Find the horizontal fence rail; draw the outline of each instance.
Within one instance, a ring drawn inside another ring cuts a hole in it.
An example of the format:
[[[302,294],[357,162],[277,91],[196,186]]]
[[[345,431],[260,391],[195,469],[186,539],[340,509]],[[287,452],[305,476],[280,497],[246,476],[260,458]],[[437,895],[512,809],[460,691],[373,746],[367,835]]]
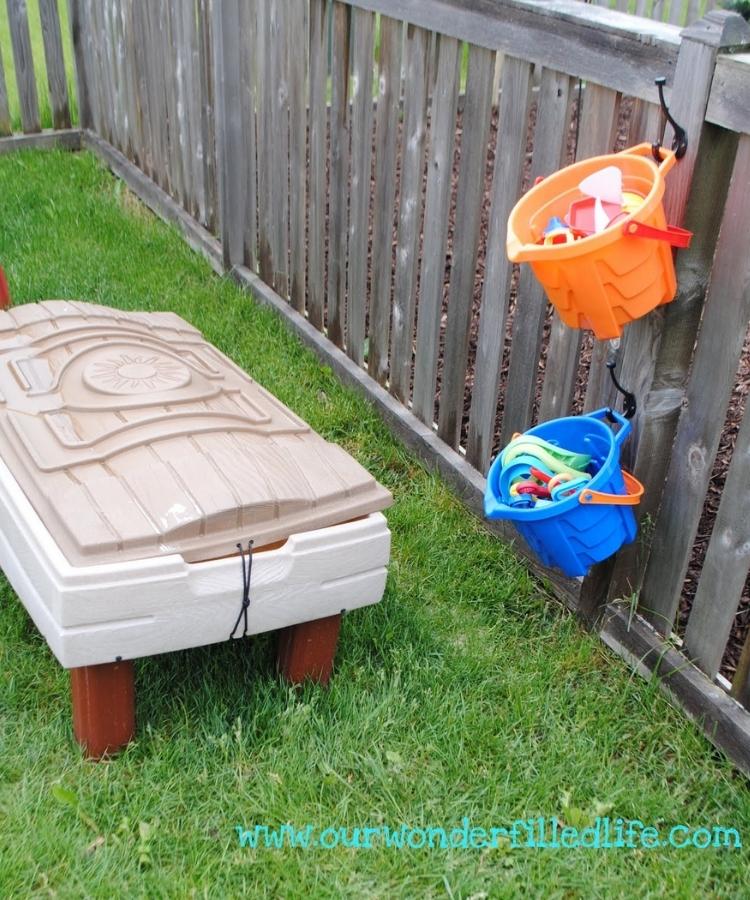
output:
[[[673,140],[658,105],[653,79],[664,74],[671,112],[689,130],[689,152],[667,179],[667,219],[696,231],[692,246],[677,255],[678,297],[624,331],[619,379],[636,393],[640,406],[625,460],[646,486],[639,541],[576,582],[546,571],[558,593],[599,626],[610,645],[660,670],[691,715],[703,707],[715,737],[734,759],[750,770],[750,717],[732,698],[750,703],[750,649],[745,618],[750,615],[746,508],[750,429],[740,382],[748,347],[747,197],[750,173],[750,55],[735,52],[750,34],[740,16],[714,11],[690,25],[706,8],[681,6],[679,25],[639,17],[640,0],[623,11],[566,0],[538,3],[525,0],[183,0],[69,0],[80,114],[87,141],[158,212],[178,224],[191,243],[270,304],[346,379],[364,389],[411,446],[441,470],[474,508],[481,507],[482,473],[509,436],[539,421],[614,403],[604,344],[563,326],[527,267],[515,270],[504,253],[508,213],[524,189],[565,164],[648,140]],[[676,658],[687,662],[691,677],[678,676]],[[726,483],[722,497],[710,494],[717,477]]]

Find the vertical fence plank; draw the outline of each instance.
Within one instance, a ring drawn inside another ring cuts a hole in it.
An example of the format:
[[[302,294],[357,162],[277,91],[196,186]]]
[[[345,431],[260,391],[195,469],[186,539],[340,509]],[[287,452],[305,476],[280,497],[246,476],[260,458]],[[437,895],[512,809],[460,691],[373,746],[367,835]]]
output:
[[[422,183],[427,122],[427,58],[429,33],[411,24],[407,26],[406,43],[406,68],[404,110],[404,130],[394,295],[392,344],[390,368],[390,390],[404,404],[409,402],[412,361],[412,350],[419,255],[419,241],[422,207]]]
[[[12,125],[9,107],[7,88],[2,54],[0,51],[0,136],[6,136],[12,134]]]
[[[91,128],[91,113],[89,87],[90,74],[86,66],[86,56],[84,48],[85,36],[83,32],[88,26],[85,16],[84,0],[68,0],[69,24],[75,66],[78,116],[81,128]]]
[[[270,0],[270,62],[271,80],[263,84],[263,90],[268,90],[272,97],[271,152],[271,236],[274,265],[272,285],[278,294],[288,300],[289,294],[289,235],[288,226],[289,204],[289,87],[285,62],[291,54],[287,24],[288,0]]]
[[[100,135],[106,137],[106,132],[104,86],[104,80],[102,72],[102,58],[96,49],[96,42],[101,31],[101,26],[99,12],[100,0],[86,0],[87,5],[86,16],[87,27],[86,32],[86,45],[87,71],[90,76],[90,83],[93,87],[92,95],[93,121],[94,130]]]
[[[434,418],[435,390],[438,359],[438,349],[443,292],[447,230],[460,69],[460,45],[455,39],[441,35],[439,39],[437,74],[432,102],[429,157],[418,314],[413,399],[413,411],[422,421],[431,426]]]
[[[214,5],[214,18],[213,22],[216,112],[216,138],[219,184],[219,219],[224,265],[229,269],[244,262],[245,171],[243,153],[240,87],[240,0],[224,0]]]
[[[346,349],[349,356],[359,365],[363,364],[364,351],[368,252],[368,230],[373,119],[372,81],[373,75],[374,13],[353,7],[351,27],[351,116],[352,127],[349,246],[348,314],[346,324]]]
[[[687,404],[680,420],[671,456],[662,505],[657,518],[641,594],[642,613],[663,633],[669,633],[675,616],[689,559],[712,469],[750,315],[750,256],[747,252],[747,236],[750,231],[750,209],[746,201],[750,187],[750,136],[744,134],[740,141],[715,257],[712,276],[686,396]]]
[[[532,274],[529,266],[522,266],[519,281],[514,322],[507,390],[502,424],[501,443],[506,445],[514,432],[525,431],[530,424],[536,381],[535,362],[539,357],[544,321],[547,309],[547,299],[540,285]],[[567,134],[571,97],[571,77],[546,68],[542,73],[537,111],[531,177],[545,176],[560,168],[564,161],[567,149]]]
[[[187,69],[190,54],[185,42],[184,15],[183,10],[187,4],[183,3],[170,5],[170,51],[174,66],[174,80],[172,89],[175,120],[172,138],[176,144],[177,161],[179,169],[179,201],[186,210],[191,210],[192,201],[192,170],[190,158],[191,149],[190,144],[189,115]]]
[[[145,12],[141,3],[133,2],[132,7],[132,22],[136,77],[136,99],[142,136],[141,158],[144,171],[154,180],[154,158],[155,152],[154,141],[151,125],[151,115],[149,99],[149,70],[146,54],[147,50],[145,33],[147,26],[145,19]]]
[[[139,167],[143,168],[143,141],[142,120],[140,114],[137,90],[137,84],[138,74],[136,69],[133,0],[126,0],[120,3],[120,32],[123,45],[123,66],[125,82],[124,90],[127,104],[126,114],[129,154]]]
[[[555,310],[552,320],[539,413],[539,419],[544,420],[563,416],[569,413],[573,401],[581,341],[581,330],[566,327]],[[615,137],[619,100],[618,93],[588,81],[582,101],[582,108],[579,112],[580,120],[579,140],[576,157],[582,159],[611,152]]]
[[[256,76],[255,65],[256,3],[245,0],[240,1],[241,111],[243,151],[245,177],[244,253],[245,263],[252,271],[256,271],[258,258],[257,243],[257,183]]]
[[[326,143],[327,121],[326,94],[327,68],[327,40],[328,0],[310,0],[309,100],[310,184],[308,241],[308,315],[311,323],[319,330],[323,330],[325,234],[326,179]]]
[[[349,36],[349,7],[340,2],[333,2],[333,44],[331,49],[332,65],[330,163],[328,274],[328,337],[338,346],[342,346],[344,335],[347,241],[347,192],[342,188],[348,183],[348,126]]]
[[[712,679],[718,672],[750,566],[750,517],[747,510],[748,488],[750,484],[750,407],[748,405],[739,431],[726,479],[718,512],[685,632],[685,648],[688,655]]]
[[[387,379],[391,318],[392,247],[396,172],[396,150],[401,90],[401,54],[403,31],[401,21],[381,15],[380,24],[380,47],[376,136],[375,190],[374,201],[372,268],[372,296],[370,314],[368,368],[370,375],[383,385]]]
[[[197,198],[196,163],[198,156],[196,141],[196,109],[194,101],[194,65],[193,44],[195,33],[195,7],[194,0],[188,0],[177,5],[174,13],[173,28],[173,39],[178,68],[178,110],[180,142],[180,153],[183,165],[184,204],[187,211],[195,217],[197,213]]]
[[[271,81],[269,42],[270,38],[270,0],[258,0],[256,15],[256,43],[255,47],[258,118],[257,128],[258,134],[258,222],[259,268],[261,277],[266,284],[272,284],[275,263],[273,254],[271,209],[272,203],[271,157],[272,153],[272,93],[263,87]]]
[[[487,239],[487,248],[475,368],[475,379],[470,415],[467,454],[468,461],[481,471],[486,471],[491,456],[501,371],[507,307],[513,269],[504,250],[508,217],[521,191],[532,83],[532,64],[507,56],[504,62],[498,126],[498,134],[492,185],[492,197]]]
[[[483,48],[470,46],[462,126],[463,134],[456,208],[456,227],[453,243],[453,259],[450,280],[444,355],[439,408],[438,435],[453,448],[458,448],[462,422],[468,353],[469,332],[473,311],[473,299],[484,190],[485,167],[491,115],[495,54]]]
[[[216,159],[213,85],[212,73],[213,69],[212,54],[211,19],[211,7],[213,0],[198,0],[198,19],[201,92],[201,126],[206,210],[205,215],[205,224],[210,230],[216,231]]]
[[[307,198],[306,193],[307,170],[306,105],[307,37],[306,0],[291,0],[289,7],[290,60],[289,91],[289,110],[290,132],[289,144],[290,174],[290,270],[291,276],[290,297],[295,310],[304,312],[305,300],[305,262],[306,258],[305,243]]]
[[[48,84],[53,117],[53,124],[56,129],[69,128],[71,123],[70,118],[68,92],[59,15],[56,0],[40,0],[39,4]]]
[[[8,19],[11,38],[23,131],[28,134],[41,131],[37,90],[28,21],[27,6],[26,0],[7,0]]]

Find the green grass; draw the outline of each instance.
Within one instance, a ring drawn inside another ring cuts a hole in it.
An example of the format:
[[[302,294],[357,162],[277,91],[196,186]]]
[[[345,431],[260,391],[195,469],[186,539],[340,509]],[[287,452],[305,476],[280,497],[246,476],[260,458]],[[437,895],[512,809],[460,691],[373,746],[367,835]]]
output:
[[[49,95],[38,1],[27,2],[29,26],[41,122],[43,128],[51,128],[53,124]],[[5,75],[13,130],[18,133],[22,130],[17,85],[16,81],[6,3],[0,1],[0,48]],[[68,85],[69,104],[73,123],[77,121],[77,113],[74,68],[66,0],[57,0],[59,12]]]
[[[119,759],[98,765],[83,761],[71,735],[68,681],[6,583],[0,589],[0,896],[129,896],[430,897],[580,896],[647,897],[747,896],[747,851],[439,850],[249,850],[238,847],[235,824],[456,826],[465,815],[484,828],[539,814],[579,823],[606,803],[611,815],[661,824],[732,825],[750,842],[749,786],[652,684],[638,678],[544,594],[507,549],[392,437],[368,403],[346,390],[285,328],[281,322],[211,270],[88,155],[51,152],[0,157],[4,226],[0,233],[0,255],[16,303],[45,298],[83,298],[127,309],[171,309],[180,314],[328,438],[339,441],[392,490],[393,559],[384,601],[345,617],[332,687],[290,690],[272,674],[273,644],[269,636],[141,660],[137,665],[139,738]]]

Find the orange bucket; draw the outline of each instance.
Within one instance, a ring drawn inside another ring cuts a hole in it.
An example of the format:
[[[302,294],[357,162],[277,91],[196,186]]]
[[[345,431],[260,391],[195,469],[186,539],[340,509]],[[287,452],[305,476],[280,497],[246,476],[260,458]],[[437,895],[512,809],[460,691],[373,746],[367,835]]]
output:
[[[611,339],[620,336],[622,326],[641,317],[659,305],[670,302],[677,292],[672,247],[688,247],[691,234],[683,229],[667,226],[662,202],[665,186],[664,177],[675,163],[675,152],[662,150],[663,157],[658,166],[653,157],[651,144],[643,143],[619,153],[591,158],[567,167],[544,179],[525,194],[512,210],[508,223],[507,252],[511,262],[528,262],[565,324],[574,328],[592,329],[598,339]],[[623,213],[603,231],[574,241],[543,244],[544,231],[552,217],[566,217],[572,203],[586,199],[579,187],[581,180],[608,166],[615,166],[622,171],[622,191],[643,196],[642,204],[627,215]]]

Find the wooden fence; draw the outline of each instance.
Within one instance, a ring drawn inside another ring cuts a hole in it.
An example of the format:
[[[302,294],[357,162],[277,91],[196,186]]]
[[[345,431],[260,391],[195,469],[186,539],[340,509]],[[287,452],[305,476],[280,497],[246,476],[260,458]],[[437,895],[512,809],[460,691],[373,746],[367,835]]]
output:
[[[585,0],[585,2],[591,2],[595,5],[680,26],[691,25],[708,12],[724,4],[715,0]]]
[[[60,145],[76,150],[80,145],[80,132],[73,127],[63,46],[64,42],[57,0],[38,0],[38,10],[43,46],[43,59],[39,64],[46,77],[44,84],[38,82],[32,50],[32,43],[29,25],[29,12],[26,0],[6,0],[8,26],[13,60],[4,60],[0,52],[0,152],[29,147]],[[18,111],[16,123],[11,110],[11,98],[8,88],[10,71],[14,74]],[[43,129],[42,107],[48,105],[52,129]]]
[[[516,273],[504,255],[507,213],[527,184],[568,162],[645,140],[673,139],[658,106],[654,78],[665,74],[671,111],[689,133],[689,152],[670,175],[665,200],[668,220],[697,232],[691,248],[677,255],[679,290],[676,300],[627,328],[622,341],[619,377],[640,401],[627,461],[646,486],[639,541],[580,581],[543,571],[557,594],[599,628],[603,640],[646,672],[659,672],[666,687],[733,759],[750,771],[750,715],[734,698],[750,707],[750,641],[738,661],[726,656],[727,639],[745,589],[750,556],[747,504],[750,461],[750,412],[734,438],[725,427],[726,408],[743,404],[736,377],[750,317],[750,205],[750,55],[724,55],[749,41],[750,32],[740,16],[715,11],[687,30],[571,0],[535,4],[526,0],[182,0],[69,0],[83,138],[152,208],[178,226],[190,243],[276,310],[344,379],[364,390],[403,439],[444,475],[471,507],[480,512],[485,472],[492,456],[511,434],[544,419],[615,402],[605,362],[607,347],[561,325],[526,266]],[[734,441],[726,482],[695,586],[685,581],[720,442]]]

